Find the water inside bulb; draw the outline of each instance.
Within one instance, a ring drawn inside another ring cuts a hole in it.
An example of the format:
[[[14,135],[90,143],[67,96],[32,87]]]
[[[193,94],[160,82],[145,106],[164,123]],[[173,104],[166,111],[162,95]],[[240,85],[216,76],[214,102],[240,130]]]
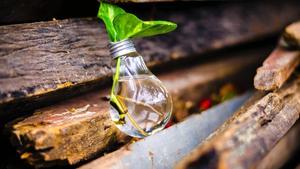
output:
[[[123,110],[120,110],[116,105],[112,104],[111,111],[111,115],[113,120],[119,129],[131,136],[136,137],[144,137],[152,134],[159,130],[163,129],[170,117],[172,108],[170,104],[171,103],[171,99],[167,92],[165,88],[161,86],[161,82],[154,76],[150,76],[138,75],[140,76],[128,77],[121,77],[119,80],[119,88],[116,96],[121,105]]]
[[[172,99],[168,92],[160,80],[151,73],[144,62],[143,57],[138,53],[137,53],[131,40],[123,40],[125,41],[114,42],[109,45],[111,55],[117,62],[112,89],[110,101],[111,108],[110,113],[112,120],[121,131],[133,137],[137,137],[142,138],[155,133],[163,129],[171,117],[172,107]]]
[[[121,63],[120,77],[117,84],[113,90],[115,100],[111,99],[111,109],[110,113],[113,121],[119,129],[130,136],[142,138],[155,133],[163,129],[171,117],[172,107],[172,100],[170,96],[160,80],[151,73],[145,66],[141,57],[123,57]],[[135,66],[131,65],[135,63]]]

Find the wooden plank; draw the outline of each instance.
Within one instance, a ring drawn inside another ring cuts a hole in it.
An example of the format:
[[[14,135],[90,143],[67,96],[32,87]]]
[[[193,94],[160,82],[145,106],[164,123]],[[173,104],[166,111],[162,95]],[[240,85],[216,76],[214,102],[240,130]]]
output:
[[[200,114],[191,116],[184,121],[161,132],[155,135],[150,136],[133,144],[126,146],[116,151],[106,155],[80,167],[80,169],[86,169],[109,168],[120,169],[124,168],[137,169],[143,168],[148,169],[156,168],[161,169],[166,169],[173,168],[178,160],[180,159],[195,147],[228,118],[232,115],[234,111],[240,107],[253,93],[247,93],[243,95],[205,111]]]
[[[288,79],[295,69],[300,63],[300,51],[294,50],[296,51],[291,51],[283,48],[281,47],[277,47],[269,56],[263,63],[263,66],[257,69],[257,73],[254,79],[254,85],[256,89],[269,91],[270,90],[275,90],[281,87],[287,79]]]
[[[280,42],[281,42],[281,45],[287,48],[292,49],[296,49],[300,50],[300,21],[293,23],[285,28],[285,29]]]
[[[205,143],[194,150],[187,156],[180,161],[176,168],[180,169],[187,168],[220,168],[224,169],[229,168],[255,168],[257,165],[286,133],[297,120],[300,114],[299,98],[300,90],[299,79],[288,84],[283,88],[274,93],[270,93],[241,113],[234,115],[233,119],[221,130],[208,139]]]
[[[99,2],[95,1],[84,1],[86,2],[79,1],[57,0],[34,0],[29,3],[27,1],[9,0],[0,0],[0,25],[8,24],[25,23],[41,21],[45,21],[52,20],[52,18],[70,18],[92,16],[96,16],[97,11],[99,6]],[[132,3],[127,0],[125,1],[121,1],[123,7],[132,11],[140,13],[146,13],[151,16],[152,15],[152,11],[158,8],[171,9],[188,8],[192,6],[201,6],[214,5],[218,6],[218,4],[223,2],[210,3],[209,0],[202,0],[202,2],[191,0],[188,2],[182,2],[182,0],[168,0],[134,0],[137,2],[142,2],[140,3]],[[244,2],[235,1],[235,2],[228,1],[227,3],[231,4],[244,3]],[[284,2],[289,3],[296,0],[287,0]],[[147,1],[149,3],[142,3]],[[166,3],[161,3],[165,1]],[[263,4],[270,3],[267,2]]]
[[[4,26],[0,26],[0,116],[11,114],[19,107],[23,110],[39,107],[41,102],[47,104],[54,100],[65,99],[70,93],[74,95],[105,83],[110,79],[112,73],[111,60],[106,47],[107,40],[103,26],[94,19],[73,19]],[[212,5],[203,6],[199,5],[179,8],[158,8],[154,14],[156,18],[174,21],[180,26],[176,31],[165,36],[146,39],[140,39],[136,41],[137,48],[141,52],[149,66],[162,65],[179,60],[190,58],[196,58],[200,54],[264,37],[277,32],[287,24],[300,16],[300,12],[297,7],[300,2],[292,1],[288,3],[284,2],[262,4],[258,2],[242,4],[237,3]]]
[[[298,120],[297,122],[289,131],[276,145],[268,154],[267,156],[263,158],[261,162],[260,161],[256,169],[279,169],[283,167],[293,156],[298,154],[295,154],[300,147],[299,141],[300,139],[300,121]]]
[[[280,88],[289,77],[295,69],[300,63],[300,51],[296,49],[300,47],[300,22],[296,22],[286,27],[284,32],[280,40],[280,45],[276,48],[274,50],[266,60],[264,61],[263,66],[257,69],[257,73],[254,79],[254,85],[256,89],[261,90],[274,90]]]
[[[16,147],[22,158],[26,160],[37,167],[53,165],[63,161],[66,164],[74,164],[85,159],[89,159],[102,152],[123,142],[123,136],[115,127],[109,117],[109,103],[104,99],[107,95],[108,91],[101,91],[92,92],[76,98],[67,100],[52,106],[37,110],[34,115],[14,122],[8,125],[10,131],[12,135],[12,142]],[[251,84],[253,73],[261,57],[269,51],[270,47],[262,46],[258,48],[227,53],[226,56],[232,56],[232,58],[226,58],[214,60],[210,63],[204,63],[199,65],[191,66],[160,75],[159,77],[163,82],[171,93],[174,99],[174,115],[183,110],[183,107],[177,108],[177,105],[181,105],[187,102],[193,102],[204,96],[207,91],[211,91],[216,87],[228,82],[233,82],[237,81],[247,84]],[[243,76],[243,80],[239,79]]]

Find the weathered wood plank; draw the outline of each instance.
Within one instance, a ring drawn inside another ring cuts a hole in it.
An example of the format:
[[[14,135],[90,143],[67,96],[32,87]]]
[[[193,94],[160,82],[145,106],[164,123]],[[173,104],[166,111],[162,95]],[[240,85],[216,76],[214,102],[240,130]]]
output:
[[[279,43],[279,46],[276,48],[274,50],[266,60],[264,61],[263,66],[257,69],[257,73],[254,79],[254,85],[256,89],[261,90],[274,90],[280,88],[289,77],[295,69],[300,63],[300,51],[296,49],[300,47],[300,22],[296,22],[286,27],[284,33],[283,33]]]
[[[208,168],[220,168],[224,169],[229,168],[255,168],[257,165],[286,133],[299,117],[300,113],[300,108],[299,104],[300,100],[300,84],[299,79],[292,82],[276,92],[267,94],[267,95],[257,102],[243,113],[238,114],[225,128],[214,135],[202,145],[195,149],[192,153],[181,160],[177,167],[178,169],[187,168],[195,168],[199,167]]]
[[[300,21],[293,23],[285,28],[285,29],[280,42],[281,42],[280,44],[285,47],[292,49],[296,49],[300,50]]]
[[[257,71],[256,75],[254,79],[254,85],[256,89],[261,90],[267,90],[265,91],[274,90],[280,88],[284,83],[290,76],[298,65],[300,64],[300,51],[294,50],[296,51],[291,51],[283,48],[281,47],[277,47],[269,56],[263,63],[263,66],[257,69]]]
[[[109,105],[107,101],[102,99],[107,95],[107,91],[97,91],[72,99],[63,101],[62,103],[41,109],[36,111],[34,115],[18,121],[14,122],[9,125],[12,136],[12,142],[17,148],[22,158],[26,160],[37,167],[56,164],[58,161],[70,164],[74,164],[82,160],[91,158],[96,154],[105,151],[105,150],[122,142],[123,135],[116,129],[109,117]],[[175,116],[180,111],[185,110],[181,106],[177,107],[176,105],[184,105],[185,102],[192,102],[202,97],[215,88],[227,82],[238,82],[247,84],[251,84],[253,73],[261,56],[270,51],[270,47],[263,46],[250,50],[244,50],[239,52],[227,53],[226,56],[232,56],[232,58],[226,58],[212,61],[211,63],[206,63],[177,70],[159,76],[173,96]]]
[[[146,138],[130,145],[125,146],[118,150],[106,155],[80,167],[80,169],[95,169],[108,168],[121,169],[125,168],[136,169],[150,169],[154,168],[161,169],[166,169],[173,168],[178,160],[179,160],[194,148],[229,117],[248,99],[252,93],[247,93],[210,109],[199,114],[191,116],[184,121],[173,126],[155,135]]]
[[[295,154],[300,147],[299,141],[300,139],[300,121],[298,120],[297,122],[289,131],[276,145],[268,154],[267,156],[263,158],[261,162],[257,165],[257,169],[279,169],[283,167],[285,163],[286,163],[290,160],[289,159],[293,157],[293,155],[298,155],[296,154]]]
[[[89,90],[90,86],[101,85],[110,79],[112,70],[110,57],[106,48],[107,40],[103,26],[94,19],[70,19],[63,20],[4,26],[0,26],[0,115],[9,114],[19,106],[23,108],[33,108],[38,106],[39,100],[50,98],[46,101],[57,100],[71,94],[75,94],[85,89]],[[157,8],[156,12],[151,14],[156,18],[174,21],[179,25],[176,31],[166,36],[147,39],[137,40],[136,44],[149,66],[161,65],[174,60],[189,58],[203,53],[266,36],[277,32],[287,24],[300,16],[298,8],[300,1],[292,1],[288,3],[284,2],[268,3],[263,5],[259,2],[241,4],[237,3],[196,6],[173,9],[165,8]],[[71,92],[59,89],[71,89],[80,86],[85,86]],[[30,104],[27,99],[31,99]]]
[[[52,20],[52,18],[70,18],[91,16],[95,16],[97,12],[99,6],[99,2],[95,1],[84,1],[86,2],[79,1],[57,0],[33,0],[29,1],[19,0],[0,0],[0,25],[7,24],[25,23],[41,21]],[[191,6],[198,6],[217,5],[224,2],[215,2],[211,3],[210,0],[205,0],[193,2],[191,1],[187,2],[183,2],[179,0],[179,2],[170,2],[170,0],[165,1],[169,3],[160,3],[165,0],[155,0],[150,3],[123,3],[122,6],[124,6],[128,9],[138,12],[153,13],[150,11],[160,8],[168,9],[171,8],[176,9],[181,8],[187,8]],[[231,4],[244,3],[237,1],[232,2],[230,1],[225,2]],[[287,0],[284,2],[289,3],[296,0]],[[137,2],[145,2],[150,0],[140,0]],[[268,3],[270,2],[265,2],[264,5]],[[127,1],[121,1],[124,2],[129,2]]]

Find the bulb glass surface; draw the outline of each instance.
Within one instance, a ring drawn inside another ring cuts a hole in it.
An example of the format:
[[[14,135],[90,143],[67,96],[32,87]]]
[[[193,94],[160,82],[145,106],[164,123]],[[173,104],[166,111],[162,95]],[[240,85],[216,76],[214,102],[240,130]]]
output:
[[[163,129],[171,117],[172,107],[172,99],[165,87],[163,86],[162,82],[149,71],[144,62],[142,57],[137,52],[132,52],[120,57],[120,67],[118,81],[112,90],[114,96],[118,103],[111,101],[111,107],[110,114],[112,119],[120,130],[129,135],[135,137],[143,138],[144,137],[152,134]]]

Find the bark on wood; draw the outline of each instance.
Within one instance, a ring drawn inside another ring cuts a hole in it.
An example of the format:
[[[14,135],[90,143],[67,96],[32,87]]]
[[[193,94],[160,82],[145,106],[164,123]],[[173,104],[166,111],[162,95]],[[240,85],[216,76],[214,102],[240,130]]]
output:
[[[236,114],[236,117],[222,130],[218,133],[214,134],[209,140],[197,148],[189,155],[182,159],[177,166],[176,169],[193,168],[220,168],[224,169],[235,168],[255,168],[257,165],[286,133],[297,120],[300,114],[300,80],[296,80],[274,93],[270,93],[241,113]]]
[[[279,47],[277,47],[264,62],[262,67],[261,67],[257,69],[257,73],[254,79],[254,85],[256,89],[261,90],[274,90],[280,88],[284,83],[290,76],[300,62],[300,51],[292,51]]]
[[[283,34],[280,42],[282,46],[291,49],[296,49],[300,50],[300,21],[298,21],[286,27]]]
[[[285,163],[289,161],[290,157],[291,158],[295,155],[298,155],[294,153],[296,153],[300,146],[299,142],[300,138],[300,121],[298,120],[297,122],[289,131],[276,145],[261,162],[260,161],[256,169],[278,169],[282,168]]]
[[[75,94],[94,85],[99,85],[110,79],[112,70],[111,63],[111,58],[106,50],[107,40],[103,26],[94,19],[71,19],[5,26],[0,26],[0,115],[8,114],[19,106],[23,109],[26,104],[28,109],[37,107],[40,100],[47,98],[53,101],[61,98],[65,95]],[[269,35],[277,32],[300,15],[298,0],[290,3],[281,2],[262,5],[258,2],[241,4],[237,3],[190,7],[178,9],[159,8],[155,13],[156,18],[174,21],[179,25],[176,31],[165,36],[146,39],[136,41],[137,48],[142,54],[149,66],[161,65],[171,61],[192,57],[202,53],[226,47]],[[58,89],[71,89],[75,86],[79,90],[67,91]]]
[[[101,152],[122,142],[123,135],[116,129],[109,117],[109,106],[108,102],[102,99],[108,92],[102,92],[96,91],[73,99],[67,100],[59,104],[44,108],[36,111],[34,115],[19,121],[13,122],[9,125],[12,136],[12,142],[16,147],[22,158],[26,160],[36,167],[41,167],[53,165],[62,162],[69,164],[74,164],[82,160],[88,159]],[[258,59],[256,56],[266,52],[266,49],[260,50],[245,51],[245,56],[249,55],[249,57],[240,57],[228,58],[210,63],[200,65],[179,70],[160,76],[160,78],[164,83],[173,96],[175,107],[175,114],[177,109],[176,105],[181,105],[187,102],[191,102],[191,99],[195,99],[197,93],[199,98],[208,88],[204,86],[218,86],[234,79],[239,82],[242,75],[247,75],[254,69]],[[243,79],[245,83],[252,80],[249,74],[249,80]],[[233,67],[229,65],[238,65]],[[183,108],[178,108],[179,111]]]

